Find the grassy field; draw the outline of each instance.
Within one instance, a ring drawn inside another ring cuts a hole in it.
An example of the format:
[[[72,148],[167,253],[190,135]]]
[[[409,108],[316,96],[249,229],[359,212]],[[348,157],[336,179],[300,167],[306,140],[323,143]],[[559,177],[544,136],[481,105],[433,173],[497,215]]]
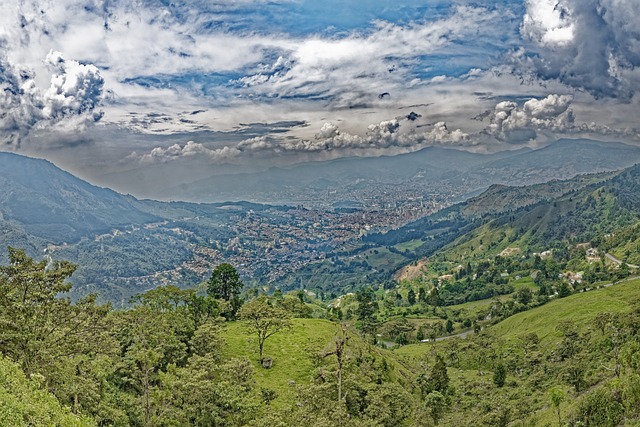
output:
[[[381,248],[371,249],[361,254],[369,265],[379,271],[383,269],[386,271],[393,271],[399,267],[403,263],[407,261],[407,258],[402,255],[390,252],[388,249],[380,247]]]
[[[550,302],[540,307],[514,315],[499,323],[489,327],[494,335],[507,339],[512,339],[528,333],[535,332],[541,340],[543,345],[561,335],[555,329],[557,324],[564,320],[572,320],[579,324],[586,324],[594,318],[599,312],[624,312],[640,306],[640,278],[612,286],[572,295],[568,297]],[[399,354],[411,357],[421,357],[426,353],[432,351],[433,344],[409,344],[393,351]],[[489,307],[492,300],[481,300],[454,306],[447,307],[447,309],[465,309],[471,315]],[[505,300],[512,297],[508,295],[497,298]]]
[[[395,248],[401,251],[409,250],[410,251],[414,251],[424,243],[424,241],[420,239],[413,239],[415,240],[411,240],[404,242],[395,245]]]
[[[491,327],[492,331],[498,336],[509,339],[531,332],[535,332],[543,342],[561,335],[555,329],[556,325],[563,320],[572,320],[579,324],[585,324],[593,319],[599,312],[623,312],[628,311],[640,305],[640,280],[633,280],[605,288],[598,289],[583,293],[574,294],[568,297],[550,302],[544,306],[515,315]]]
[[[265,369],[259,364],[258,355],[257,339],[248,334],[242,322],[230,322],[225,330],[224,337],[226,341],[225,357],[246,357],[253,363],[255,370],[256,389],[259,394],[261,387],[267,387],[276,391],[280,397],[274,401],[272,405],[279,406],[279,402],[291,402],[295,397],[295,389],[292,382],[303,384],[308,384],[311,379],[311,375],[314,368],[312,356],[318,353],[331,342],[338,329],[336,325],[326,320],[314,319],[293,319],[293,326],[290,330],[274,335],[266,340],[264,354],[273,358],[274,362],[272,369]]]

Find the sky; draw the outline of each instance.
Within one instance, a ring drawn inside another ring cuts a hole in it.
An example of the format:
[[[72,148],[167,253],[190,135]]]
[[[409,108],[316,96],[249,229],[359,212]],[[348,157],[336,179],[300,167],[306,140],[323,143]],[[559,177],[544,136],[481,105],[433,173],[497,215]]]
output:
[[[501,1],[309,0],[4,0],[0,21],[0,150],[46,158],[90,181],[138,195],[135,184],[114,178],[138,171],[165,171],[179,182],[212,175],[354,156],[383,156],[416,151],[432,145],[484,152],[542,146],[560,138],[588,138],[640,144],[639,106],[640,70],[640,2],[633,0],[505,0]]]

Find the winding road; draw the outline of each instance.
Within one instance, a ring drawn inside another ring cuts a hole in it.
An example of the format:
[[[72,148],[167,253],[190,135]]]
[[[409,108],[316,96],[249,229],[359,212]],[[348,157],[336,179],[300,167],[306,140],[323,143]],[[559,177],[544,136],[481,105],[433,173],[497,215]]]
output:
[[[624,262],[623,261],[608,253],[607,254],[606,252],[605,257],[614,263],[618,265],[622,264]],[[636,269],[640,268],[639,266],[627,263],[627,265],[629,268]]]

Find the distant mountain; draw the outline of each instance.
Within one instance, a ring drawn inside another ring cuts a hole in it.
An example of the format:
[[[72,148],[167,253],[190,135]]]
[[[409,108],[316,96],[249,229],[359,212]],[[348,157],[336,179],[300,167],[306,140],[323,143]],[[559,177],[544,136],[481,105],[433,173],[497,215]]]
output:
[[[32,236],[54,243],[68,242],[77,240],[84,236],[108,232],[115,227],[119,227],[131,224],[141,224],[158,220],[157,216],[145,212],[139,202],[131,196],[125,196],[108,189],[96,187],[63,171],[48,161],[29,158],[11,153],[1,152],[0,157],[0,219]]]
[[[168,282],[188,286],[200,282],[212,264],[219,262],[215,246],[236,236],[228,227],[232,220],[245,212],[259,212],[270,207],[246,202],[215,204],[170,203],[136,199],[107,189],[94,186],[60,169],[48,161],[26,157],[10,153],[0,153],[0,265],[7,261],[6,247],[11,246],[25,249],[29,255],[39,259],[44,255],[77,263],[78,268],[70,280],[75,284],[71,296],[80,296],[90,292],[99,292],[104,300],[125,304],[129,297],[137,293]],[[192,262],[191,269],[183,268],[183,263]]]
[[[605,142],[586,139],[561,139],[543,148],[523,153],[504,159],[498,159],[484,164],[468,174],[484,180],[489,180],[494,183],[503,183],[511,185],[520,185],[544,182],[554,179],[568,179],[580,174],[584,174],[617,170],[628,167],[640,162],[640,148],[617,142]]]
[[[287,168],[281,167],[253,173],[226,173],[188,182],[177,180],[177,184],[156,191],[157,198],[206,202],[227,199],[243,199],[261,202],[278,203],[307,199],[322,199],[327,190],[337,190],[337,194],[327,204],[350,200],[359,195],[363,197],[373,186],[401,184],[429,194],[444,190],[459,196],[474,194],[487,188],[492,184],[525,185],[544,182],[554,179],[567,179],[580,174],[622,169],[640,162],[640,148],[616,142],[606,142],[583,139],[562,139],[538,150],[524,149],[487,154],[477,154],[450,148],[430,147],[411,153],[373,158],[346,158],[330,161],[304,163]]]
[[[585,242],[592,241],[602,243],[604,236],[623,231],[634,242],[640,239],[638,225],[640,221],[640,165],[635,165],[622,171],[578,176],[570,180],[556,181],[528,186],[514,186],[494,185],[480,195],[387,233],[373,234],[363,237],[364,242],[381,246],[394,246],[414,242],[414,256],[425,256],[451,251],[463,258],[463,254],[484,259],[498,255],[505,247],[542,251],[552,247],[562,246],[565,241]],[[615,244],[629,250],[629,242],[621,241]],[[490,247],[481,242],[493,242]]]
[[[434,147],[429,147],[417,152],[393,156],[344,158],[330,161],[311,162],[288,167],[275,167],[268,170],[254,173],[222,174],[164,189],[159,197],[203,202],[225,199],[244,199],[262,202],[291,202],[291,200],[275,200],[275,196],[286,197],[285,193],[318,197],[317,192],[322,192],[332,189],[352,189],[356,192],[364,186],[369,187],[374,185],[406,183],[410,181],[435,183],[450,179],[462,171],[474,169],[487,162],[512,156],[516,153],[507,152],[491,155],[476,154],[459,150]]]

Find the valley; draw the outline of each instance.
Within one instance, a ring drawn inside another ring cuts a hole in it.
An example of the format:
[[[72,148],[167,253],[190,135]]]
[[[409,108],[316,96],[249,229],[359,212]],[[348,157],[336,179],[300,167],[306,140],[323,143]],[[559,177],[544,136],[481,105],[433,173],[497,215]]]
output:
[[[21,416],[43,423],[65,420],[81,425],[132,425],[210,424],[234,426],[338,425],[373,426],[445,425],[494,426],[582,424],[609,427],[638,420],[637,376],[640,242],[640,165],[524,186],[493,185],[463,201],[433,197],[374,206],[309,207],[242,202],[198,203],[142,200],[95,188],[45,163],[38,164],[50,174],[45,189],[29,188],[36,206],[48,206],[70,215],[51,216],[59,226],[43,229],[44,216],[20,216],[29,200],[15,197],[15,190],[27,188],[24,181],[5,179],[2,209],[3,243],[22,244],[35,258],[19,249],[8,249],[9,263],[0,268],[0,378],[7,375],[17,386],[0,390],[9,421]],[[30,384],[40,375],[48,384],[40,389]],[[35,160],[15,157],[27,167]],[[117,217],[123,208],[127,213],[124,221]],[[33,389],[48,393],[33,397]]]
[[[217,264],[227,262],[237,267],[249,287],[273,290],[314,289],[336,296],[370,283],[391,283],[395,271],[428,255],[464,234],[491,215],[525,207],[582,188],[612,175],[585,175],[569,181],[556,180],[579,173],[625,166],[640,159],[640,151],[630,146],[582,140],[562,141],[540,150],[481,155],[436,148],[387,159],[347,159],[305,168],[275,171],[273,176],[236,177],[237,183],[276,182],[284,191],[295,191],[297,204],[263,204],[251,202],[188,203],[141,200],[92,186],[44,162],[6,154],[0,176],[4,184],[1,191],[2,245],[25,248],[30,255],[71,260],[81,265],[73,278],[75,298],[96,291],[102,299],[124,306],[131,296],[162,284],[198,285]],[[605,167],[592,165],[590,158],[606,149],[609,164]],[[557,163],[558,157],[568,150],[573,152],[572,160]],[[542,181],[547,182],[527,187],[504,186]],[[453,204],[488,189],[468,202]],[[516,160],[533,166],[512,167]],[[332,177],[333,185],[321,177]]]

